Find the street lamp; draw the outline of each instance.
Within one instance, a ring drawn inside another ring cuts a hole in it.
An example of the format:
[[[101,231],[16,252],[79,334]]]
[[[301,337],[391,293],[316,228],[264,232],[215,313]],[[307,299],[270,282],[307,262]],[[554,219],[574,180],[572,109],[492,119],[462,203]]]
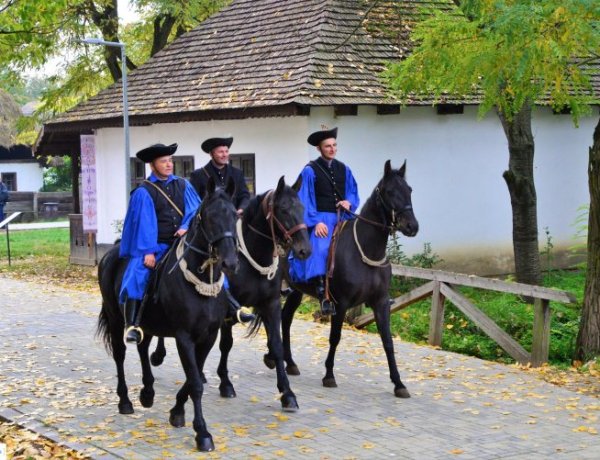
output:
[[[83,43],[98,45],[117,47],[121,49],[122,79],[123,107],[123,120],[125,149],[125,173],[126,185],[125,183],[126,198],[125,205],[127,206],[131,190],[130,173],[130,153],[129,130],[128,105],[127,92],[127,73],[125,47],[125,43],[108,41],[97,38],[85,38],[80,40]]]

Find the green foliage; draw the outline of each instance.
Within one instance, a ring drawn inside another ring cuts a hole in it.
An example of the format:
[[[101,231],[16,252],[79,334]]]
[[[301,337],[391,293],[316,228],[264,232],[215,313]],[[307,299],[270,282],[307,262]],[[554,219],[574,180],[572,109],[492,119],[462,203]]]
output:
[[[44,168],[43,177],[43,186],[42,191],[48,192],[59,191],[71,191],[72,187],[72,162],[70,157],[66,156],[62,158],[61,164]]]
[[[569,249],[572,253],[576,254],[586,250],[587,248],[588,225],[589,217],[589,205],[580,205],[577,210],[577,215],[575,220],[573,224],[572,224],[575,230],[575,234],[573,235],[574,243]]]
[[[540,253],[541,259],[545,261],[545,265],[546,265],[545,269],[548,277],[552,268],[552,263],[554,259],[554,255],[553,252],[554,246],[552,242],[552,237],[549,230],[549,227],[544,227],[544,231],[546,238],[545,245],[543,249]]]
[[[535,2],[528,0],[466,0],[461,2],[460,14],[443,13],[435,10],[429,11],[428,18],[416,25],[411,38],[418,44],[406,60],[389,64],[386,77],[392,90],[405,100],[434,95],[437,101],[451,95],[462,99],[467,95],[479,94],[483,100],[480,109],[481,116],[494,107],[509,119],[521,110],[526,101],[548,98],[552,106],[558,110],[569,106],[575,120],[583,113],[589,112],[588,104],[599,101],[590,94],[590,75],[584,63],[600,63],[600,3],[596,0],[547,0]]]
[[[49,63],[58,63],[56,73],[49,77],[48,86],[41,94],[41,101],[32,118],[21,121],[19,126],[20,142],[33,143],[38,129],[46,119],[71,108],[90,97],[120,78],[120,52],[116,48],[84,44],[80,40],[87,37],[99,37],[107,41],[122,41],[126,46],[129,71],[148,60],[156,36],[163,35],[167,38],[159,42],[158,50],[176,37],[189,30],[230,2],[229,0],[186,0],[174,2],[169,0],[135,0],[131,2],[141,15],[141,21],[125,26],[119,24],[116,14],[118,0],[55,0],[44,2],[38,0],[0,1],[0,87],[17,89],[23,88],[25,76],[33,71],[40,70]]]

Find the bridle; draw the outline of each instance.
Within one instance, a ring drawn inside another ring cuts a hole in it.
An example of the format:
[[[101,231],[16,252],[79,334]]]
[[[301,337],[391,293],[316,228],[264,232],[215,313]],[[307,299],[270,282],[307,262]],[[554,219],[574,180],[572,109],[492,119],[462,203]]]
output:
[[[378,222],[364,217],[349,210],[343,209],[341,210],[344,212],[351,215],[357,219],[388,231],[391,234],[398,230],[397,226],[398,224],[397,218],[401,213],[412,211],[413,209],[412,205],[408,204],[404,206],[399,210],[395,210],[384,198],[378,185],[375,189],[377,199],[383,209],[383,215],[386,222],[384,223]],[[339,222],[339,215],[338,220]]]
[[[271,265],[264,267],[258,264],[252,257],[245,244],[243,234],[241,221],[238,222],[237,228],[239,237],[238,242],[239,253],[243,254],[252,267],[260,274],[267,277],[268,280],[272,280],[275,276],[278,269],[280,251],[283,255],[286,249],[278,247],[277,240],[275,233],[275,224],[282,234],[285,241],[285,245],[291,247],[293,241],[292,236],[297,232],[308,227],[304,222],[296,225],[288,230],[275,215],[274,210],[274,194],[272,189],[264,198],[261,204],[261,209],[270,229],[271,235],[267,235],[248,223],[248,227],[254,232],[268,239],[273,241],[273,260]]]
[[[376,187],[377,198],[381,204],[381,205],[384,210],[384,218],[388,221],[387,214],[389,214],[389,224],[385,227],[389,228],[390,234],[397,230],[397,219],[398,215],[407,212],[414,210],[411,204],[407,204],[397,211],[385,200],[381,192],[379,187]]]
[[[278,228],[286,245],[290,246],[293,242],[292,236],[297,232],[303,229],[307,229],[307,225],[303,222],[296,225],[289,229],[286,228],[276,216],[274,210],[274,191],[270,190],[265,196],[261,204],[261,208],[269,227],[271,235],[267,235],[250,224],[247,226],[254,232],[264,237],[273,241],[276,246],[277,238],[275,232],[275,225]]]
[[[203,224],[202,214],[207,200],[203,201],[199,210],[194,218],[196,221],[196,227],[199,228],[203,237],[206,242],[207,250],[202,249],[188,241],[189,232],[185,234],[177,246],[177,259],[174,265],[168,272],[170,275],[176,267],[180,265],[186,254],[190,250],[207,258],[200,268],[198,272],[203,273],[208,265],[211,269],[218,259],[215,250],[215,245],[223,239],[230,238],[234,239],[234,246],[237,242],[237,237],[234,231],[225,231],[215,236],[211,237],[207,234]],[[212,281],[212,272],[210,278]]]

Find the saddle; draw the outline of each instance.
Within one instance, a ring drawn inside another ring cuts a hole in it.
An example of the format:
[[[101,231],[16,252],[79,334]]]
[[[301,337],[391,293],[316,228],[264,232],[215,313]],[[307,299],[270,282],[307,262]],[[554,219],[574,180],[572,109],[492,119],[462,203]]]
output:
[[[329,247],[326,265],[325,288],[325,299],[332,301],[335,303],[337,303],[333,297],[330,292],[330,280],[333,276],[334,271],[335,267],[335,254],[339,235],[348,221],[339,221],[340,211],[338,209],[338,222],[334,228],[332,236],[331,243]]]

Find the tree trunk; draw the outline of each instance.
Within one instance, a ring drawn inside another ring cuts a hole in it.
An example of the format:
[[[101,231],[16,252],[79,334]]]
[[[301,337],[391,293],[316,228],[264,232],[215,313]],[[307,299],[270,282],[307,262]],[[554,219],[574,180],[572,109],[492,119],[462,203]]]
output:
[[[590,201],[588,228],[586,285],[579,329],[576,346],[576,359],[584,361],[600,353],[600,119],[594,133],[592,146],[589,151],[588,178]]]
[[[502,113],[498,113],[508,141],[509,155],[509,169],[504,172],[503,176],[507,184],[511,199],[513,222],[513,243],[516,277],[518,282],[537,285],[541,283],[541,275],[538,238],[537,215],[537,200],[533,174],[534,142],[531,127],[531,103],[526,103],[520,111],[510,121]]]

